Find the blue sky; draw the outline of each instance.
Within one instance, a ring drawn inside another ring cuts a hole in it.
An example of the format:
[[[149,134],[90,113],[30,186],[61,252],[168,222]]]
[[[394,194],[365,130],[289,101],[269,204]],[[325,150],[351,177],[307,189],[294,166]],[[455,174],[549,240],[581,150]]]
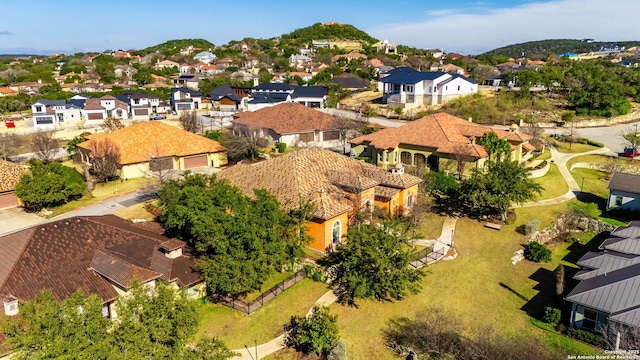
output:
[[[640,0],[517,0],[453,1],[449,0],[349,1],[260,1],[246,0],[242,2],[145,0],[78,1],[66,0],[0,0],[0,53],[31,52],[57,52],[102,51],[108,49],[139,49],[172,39],[185,38],[204,38],[218,45],[246,37],[269,38],[315,23],[333,20],[351,24],[379,39],[387,39],[393,43],[425,48],[436,48],[470,54],[480,53],[501,46],[527,41],[558,38],[594,38],[599,41],[640,40],[640,28],[637,24],[637,17],[640,12]]]

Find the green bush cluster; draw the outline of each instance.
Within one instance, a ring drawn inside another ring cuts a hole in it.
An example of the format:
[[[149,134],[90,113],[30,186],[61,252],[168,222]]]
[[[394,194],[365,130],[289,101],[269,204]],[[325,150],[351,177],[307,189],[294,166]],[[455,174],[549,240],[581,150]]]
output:
[[[529,242],[525,247],[524,251],[524,255],[527,260],[535,262],[550,262],[552,255],[551,250],[541,244],[537,242]]]
[[[528,222],[527,223],[524,228],[525,235],[530,235],[537,231],[539,227],[540,223],[539,220],[535,219],[533,219]]]
[[[601,215],[601,211],[596,203],[583,203],[580,202],[572,204],[572,210],[576,215],[581,216],[593,218],[597,218]]]
[[[543,320],[547,323],[552,324],[556,324],[560,323],[561,317],[561,313],[560,309],[555,308],[551,307],[547,307],[546,306]]]
[[[607,349],[609,348],[609,343],[605,338],[598,334],[588,331],[580,329],[569,327],[566,331],[566,335],[573,338],[598,347],[600,348]]]
[[[286,143],[280,142],[276,142],[275,145],[276,149],[277,148],[279,153],[284,153],[285,150],[287,146]]]

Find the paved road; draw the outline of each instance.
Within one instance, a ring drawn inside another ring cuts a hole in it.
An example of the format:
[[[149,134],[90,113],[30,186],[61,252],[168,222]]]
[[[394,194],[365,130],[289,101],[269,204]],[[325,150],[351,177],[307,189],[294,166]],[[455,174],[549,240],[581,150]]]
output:
[[[27,161],[34,158],[38,158],[38,155],[34,152],[30,153],[26,153],[10,157],[10,159],[14,162],[20,162]],[[63,148],[59,148],[53,156],[53,159],[60,159],[67,158],[69,155],[65,149]]]
[[[626,142],[623,138],[623,134],[635,131],[636,129],[640,131],[640,122],[632,122],[634,123],[623,124],[604,127],[578,128],[574,128],[574,136],[579,137],[587,138],[604,144],[605,147],[611,150],[611,153],[616,154],[623,152]],[[560,134],[567,134],[572,130],[569,128],[551,128],[549,129],[545,129],[545,133],[551,134],[555,133]]]
[[[155,193],[149,190],[143,189],[103,200],[99,202],[74,210],[51,219],[46,219],[35,214],[26,212],[20,207],[0,210],[0,236],[33,226],[49,222],[76,216],[94,216],[112,214],[118,211],[152,199],[156,197]]]

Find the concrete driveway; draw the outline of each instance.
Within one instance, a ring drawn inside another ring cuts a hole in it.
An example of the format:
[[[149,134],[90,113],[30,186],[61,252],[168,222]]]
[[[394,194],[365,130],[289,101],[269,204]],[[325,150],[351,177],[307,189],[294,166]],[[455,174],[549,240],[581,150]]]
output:
[[[19,207],[14,207],[12,208],[4,209],[0,210],[0,235],[2,235],[22,229],[37,225],[46,222],[47,220],[33,213],[25,212],[23,208]]]

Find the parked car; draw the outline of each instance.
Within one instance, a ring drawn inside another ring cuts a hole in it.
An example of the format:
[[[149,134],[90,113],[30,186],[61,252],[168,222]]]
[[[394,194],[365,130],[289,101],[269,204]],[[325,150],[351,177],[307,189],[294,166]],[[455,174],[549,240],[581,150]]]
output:
[[[7,119],[9,120],[5,120],[5,124],[7,128],[15,128],[15,123],[13,119]]]
[[[636,150],[634,154],[633,148],[630,148],[628,147],[624,149],[623,156],[626,157],[632,158],[635,157],[640,157],[640,151]]]
[[[166,116],[162,114],[157,114],[150,116],[149,120],[161,120],[166,119]]]

